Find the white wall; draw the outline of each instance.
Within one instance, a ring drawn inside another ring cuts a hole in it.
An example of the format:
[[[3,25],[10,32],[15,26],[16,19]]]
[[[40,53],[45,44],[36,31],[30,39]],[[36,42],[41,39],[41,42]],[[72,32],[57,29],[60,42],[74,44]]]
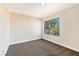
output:
[[[10,12],[10,40],[11,38],[10,44],[21,43],[21,42],[25,42],[38,39],[41,38],[41,20],[40,19],[29,16],[24,15],[16,13]]]
[[[0,55],[4,55],[5,54],[9,44],[9,19],[8,8],[7,10],[6,4],[0,4]]]
[[[59,23],[61,23],[60,28],[60,36],[58,37],[51,35],[47,35],[43,33],[43,38],[47,40],[58,44],[66,47],[74,50],[79,52],[79,26],[78,28],[79,24],[79,5],[74,7],[73,7],[60,12],[56,13],[45,18],[43,22],[47,20],[52,19],[55,17],[60,17],[61,18],[61,22]],[[44,24],[43,26],[43,32],[44,30]]]

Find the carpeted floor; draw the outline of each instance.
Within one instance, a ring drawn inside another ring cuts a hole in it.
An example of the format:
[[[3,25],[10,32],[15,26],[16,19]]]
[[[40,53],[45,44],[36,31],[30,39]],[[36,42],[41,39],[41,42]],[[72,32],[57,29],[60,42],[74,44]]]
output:
[[[54,43],[52,43],[48,41],[41,39],[37,39],[39,40],[36,40],[28,42],[21,43],[9,46],[9,48],[6,54],[6,56],[79,56],[79,52],[74,51],[66,48],[58,45]]]

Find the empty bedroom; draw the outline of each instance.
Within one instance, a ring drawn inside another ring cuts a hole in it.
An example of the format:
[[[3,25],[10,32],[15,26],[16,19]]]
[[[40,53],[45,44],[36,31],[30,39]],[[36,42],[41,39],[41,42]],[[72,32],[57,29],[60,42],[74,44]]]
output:
[[[0,56],[79,56],[79,26],[78,28],[79,24],[79,4],[77,3],[0,3]]]

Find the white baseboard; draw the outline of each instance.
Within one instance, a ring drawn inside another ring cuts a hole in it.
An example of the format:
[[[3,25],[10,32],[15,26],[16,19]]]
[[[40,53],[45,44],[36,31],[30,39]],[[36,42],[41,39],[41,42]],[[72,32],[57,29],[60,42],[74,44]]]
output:
[[[19,44],[17,43],[22,43],[34,40],[37,40],[41,38],[39,37],[40,38],[35,38],[27,40],[20,41],[12,43],[10,43],[10,45]]]
[[[8,49],[9,45],[6,47],[6,48],[1,50],[0,52],[0,56],[5,56],[6,53]]]
[[[4,52],[5,53],[1,53],[1,56],[5,56],[6,53],[10,45],[12,45],[20,43],[26,42],[34,40],[36,40],[40,39],[40,37],[38,38],[30,39],[28,40],[20,41],[12,43],[9,43],[9,44],[6,48]]]
[[[55,43],[61,46],[68,48],[77,52],[79,52],[79,50],[75,48],[71,47],[67,45],[61,44],[57,42],[45,39],[46,40],[50,42]]]
[[[10,45],[8,45],[5,50],[4,54],[3,55],[5,56],[8,50],[9,46]]]

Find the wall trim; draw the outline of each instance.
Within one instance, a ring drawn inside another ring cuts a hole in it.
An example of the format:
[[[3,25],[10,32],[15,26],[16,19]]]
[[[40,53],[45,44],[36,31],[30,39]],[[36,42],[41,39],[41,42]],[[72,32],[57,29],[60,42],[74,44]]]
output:
[[[48,41],[59,45],[65,47],[74,51],[79,52],[79,50],[78,50],[75,48],[73,48],[67,45],[64,45],[60,43],[54,41],[48,40],[43,38],[43,39]]]
[[[8,44],[6,48],[1,50],[0,52],[0,56],[5,56],[7,51],[9,47],[9,46]]]
[[[22,43],[31,41],[40,39],[40,36],[39,38],[35,38],[27,40],[20,41],[12,43],[9,44],[12,45]]]
[[[6,48],[4,53],[3,56],[5,56],[8,50],[9,46],[9,44]]]

